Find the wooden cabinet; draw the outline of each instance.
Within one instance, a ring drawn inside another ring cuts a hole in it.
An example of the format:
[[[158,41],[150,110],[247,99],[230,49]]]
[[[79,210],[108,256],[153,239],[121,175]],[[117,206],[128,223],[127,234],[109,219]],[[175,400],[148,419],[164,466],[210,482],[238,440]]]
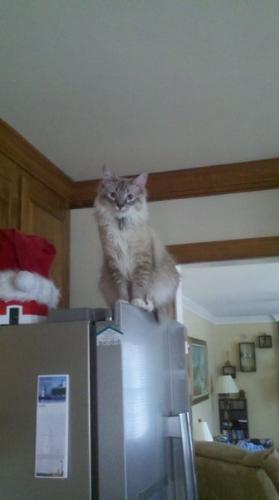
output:
[[[245,439],[249,438],[248,418],[247,403],[246,399],[234,398],[219,398],[219,403],[220,432],[228,437],[230,442],[234,443],[241,439]]]
[[[15,228],[24,232],[41,236],[54,244],[57,253],[50,271],[50,277],[61,292],[61,298],[59,307],[67,307],[69,302],[69,208],[71,188],[71,181],[60,171],[12,129],[6,124],[0,120],[0,228]]]
[[[0,228],[6,228],[10,227],[19,228],[19,197],[20,193],[19,170],[13,162],[7,158],[5,158],[0,152]]]

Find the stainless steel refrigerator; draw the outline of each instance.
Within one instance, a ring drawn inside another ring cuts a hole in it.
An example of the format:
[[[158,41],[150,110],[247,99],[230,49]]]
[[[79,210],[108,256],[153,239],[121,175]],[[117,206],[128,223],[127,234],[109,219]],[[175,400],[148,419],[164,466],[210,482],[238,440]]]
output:
[[[184,327],[175,321],[158,322],[152,314],[120,301],[115,308],[113,321],[108,316],[108,311],[97,309],[80,309],[56,311],[47,322],[34,325],[0,326],[0,500],[196,500],[197,496],[185,369]],[[44,463],[54,463],[58,456],[63,467],[58,466],[52,474],[44,467]],[[60,440],[65,454],[61,457]]]

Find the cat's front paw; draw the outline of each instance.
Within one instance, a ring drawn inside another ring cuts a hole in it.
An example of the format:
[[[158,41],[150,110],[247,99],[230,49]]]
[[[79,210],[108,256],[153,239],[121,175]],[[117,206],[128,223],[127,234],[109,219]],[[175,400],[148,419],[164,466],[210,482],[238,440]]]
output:
[[[153,302],[149,299],[143,300],[145,299],[139,298],[134,298],[131,303],[136,306],[146,310],[150,312],[154,310],[154,306]]]
[[[146,305],[146,309],[150,312],[152,312],[154,310],[154,306],[153,302],[149,299],[147,298],[145,302]]]

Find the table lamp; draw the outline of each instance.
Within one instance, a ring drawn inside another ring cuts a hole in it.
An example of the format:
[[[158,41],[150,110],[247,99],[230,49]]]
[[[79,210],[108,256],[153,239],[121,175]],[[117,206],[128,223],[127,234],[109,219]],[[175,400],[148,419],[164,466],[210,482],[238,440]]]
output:
[[[216,386],[215,390],[217,394],[234,394],[239,392],[239,390],[234,380],[231,375],[221,375],[217,377]]]
[[[213,438],[207,423],[206,421],[202,421],[202,419],[198,419],[198,421],[195,421],[193,427],[193,434],[194,440],[199,441],[213,441]]]

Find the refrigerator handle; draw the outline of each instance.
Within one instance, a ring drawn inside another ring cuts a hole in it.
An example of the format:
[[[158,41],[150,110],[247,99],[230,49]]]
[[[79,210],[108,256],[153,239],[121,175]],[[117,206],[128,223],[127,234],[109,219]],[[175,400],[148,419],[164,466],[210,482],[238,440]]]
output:
[[[177,438],[181,439],[182,448],[183,470],[186,495],[186,500],[198,500],[198,491],[196,477],[196,473],[194,461],[194,457],[193,444],[190,420],[190,414],[188,411],[185,413],[180,413],[176,416],[171,416],[166,418],[167,430],[167,436],[171,438]]]
[[[190,416],[190,412],[188,411],[185,413],[181,413],[178,415],[179,419],[181,439],[182,444],[183,464],[184,471],[185,485],[187,493],[187,498],[195,500],[198,500],[198,493],[196,477],[196,473],[194,461],[194,455],[192,433],[191,429]],[[189,471],[191,475],[192,481],[189,481]]]

